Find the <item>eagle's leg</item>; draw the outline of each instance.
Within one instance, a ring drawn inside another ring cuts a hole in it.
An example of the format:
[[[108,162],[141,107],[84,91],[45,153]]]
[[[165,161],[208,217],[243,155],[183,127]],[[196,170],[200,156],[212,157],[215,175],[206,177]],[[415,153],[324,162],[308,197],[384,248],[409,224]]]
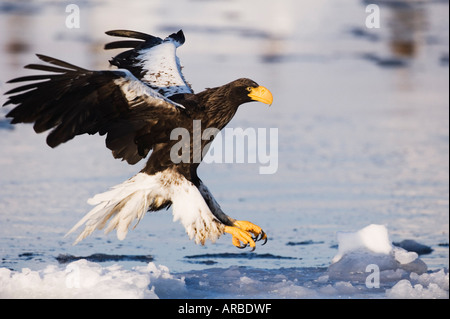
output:
[[[233,245],[239,248],[243,248],[250,246],[254,251],[256,244],[254,243],[260,240],[264,240],[263,246],[267,241],[267,236],[263,230],[258,226],[247,221],[237,221],[224,213],[205,184],[197,177],[195,183],[212,213],[219,221],[225,225],[224,232],[231,234],[233,236],[232,241]]]

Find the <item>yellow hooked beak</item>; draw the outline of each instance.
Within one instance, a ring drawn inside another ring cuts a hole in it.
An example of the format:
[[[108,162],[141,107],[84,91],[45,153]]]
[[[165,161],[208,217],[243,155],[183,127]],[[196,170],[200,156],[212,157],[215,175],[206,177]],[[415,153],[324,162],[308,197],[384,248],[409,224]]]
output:
[[[269,105],[270,106],[273,102],[273,97],[271,92],[266,88],[262,86],[259,86],[255,88],[249,88],[250,93],[247,95],[252,98],[252,100],[258,101]]]

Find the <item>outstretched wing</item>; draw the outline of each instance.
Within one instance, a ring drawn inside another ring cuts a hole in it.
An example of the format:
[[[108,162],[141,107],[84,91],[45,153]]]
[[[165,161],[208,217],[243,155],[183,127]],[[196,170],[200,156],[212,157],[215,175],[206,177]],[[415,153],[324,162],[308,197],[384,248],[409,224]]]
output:
[[[119,54],[110,60],[111,64],[128,70],[137,78],[159,92],[166,97],[169,97],[176,94],[189,93],[194,93],[191,87],[186,81],[181,71],[182,67],[179,59],[176,54],[176,49],[186,41],[182,30],[167,37],[164,40],[158,37],[139,32],[126,30],[113,30],[105,33],[111,36],[130,38],[135,40],[124,40],[109,43],[105,45],[105,49],[131,48],[132,49]]]
[[[31,81],[32,83],[21,86],[11,90],[6,93],[9,97],[4,106],[11,104],[16,106],[6,116],[12,118],[12,123],[34,123],[34,130],[39,133],[52,129],[47,138],[47,145],[55,147],[81,134],[95,134],[106,135],[106,144],[116,158],[120,158],[133,165],[146,156],[155,144],[169,141],[170,132],[184,115],[184,107],[169,100],[140,81],[127,70],[123,69],[104,71],[93,71],[84,69],[66,62],[42,55],[37,55],[41,60],[50,63],[46,65],[36,64],[28,64],[25,68],[50,72],[45,74],[20,77],[9,81],[11,83]]]

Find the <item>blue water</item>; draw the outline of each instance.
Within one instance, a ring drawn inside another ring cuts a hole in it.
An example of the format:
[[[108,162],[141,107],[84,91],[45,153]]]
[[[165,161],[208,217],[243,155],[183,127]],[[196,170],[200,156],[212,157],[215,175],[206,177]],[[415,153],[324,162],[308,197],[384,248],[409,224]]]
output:
[[[210,275],[217,269],[260,269],[262,273],[288,275],[293,267],[305,276],[309,269],[326,270],[336,252],[336,231],[355,231],[372,223],[387,225],[392,241],[413,239],[432,248],[432,254],[421,256],[430,269],[448,268],[449,218],[449,128],[448,2],[432,2],[416,5],[380,5],[381,29],[368,29],[365,25],[365,3],[358,1],[258,1],[257,9],[250,11],[256,1],[241,2],[176,1],[82,2],[80,29],[68,29],[65,24],[67,14],[63,5],[42,1],[32,1],[28,3],[0,2],[0,89],[2,93],[13,86],[4,83],[11,78],[26,74],[23,65],[38,62],[33,53],[43,53],[92,69],[107,68],[112,53],[103,51],[102,46],[110,40],[103,32],[111,29],[128,28],[163,36],[182,28],[188,40],[177,52],[185,67],[183,73],[196,91],[223,84],[240,77],[248,77],[269,88],[274,96],[274,104],[269,108],[262,104],[249,104],[241,108],[228,127],[278,129],[278,171],[271,175],[259,175],[259,163],[201,164],[200,175],[224,210],[235,219],[249,220],[263,228],[270,238],[265,246],[258,245],[254,253],[235,249],[229,236],[223,236],[217,243],[200,246],[189,240],[181,225],[172,221],[171,211],[148,214],[123,242],[99,232],[73,247],[73,238],[63,236],[90,208],[87,199],[131,177],[141,169],[142,162],[133,167],[112,158],[100,136],[82,136],[53,150],[45,145],[45,135],[36,135],[28,124],[12,127],[0,116],[0,267],[41,269],[65,256],[84,257],[100,254],[120,256],[112,260],[95,260],[106,265],[116,263],[129,268],[152,261],[168,267],[172,273],[188,274],[198,272]]]

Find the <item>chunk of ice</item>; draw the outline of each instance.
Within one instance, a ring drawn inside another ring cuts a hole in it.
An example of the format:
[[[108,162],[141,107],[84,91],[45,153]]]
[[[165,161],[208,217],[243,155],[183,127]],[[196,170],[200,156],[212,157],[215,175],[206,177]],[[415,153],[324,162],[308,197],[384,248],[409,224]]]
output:
[[[370,225],[360,230],[355,232],[338,233],[337,237],[339,242],[338,253],[333,259],[331,264],[328,269],[328,274],[331,280],[351,280],[363,282],[367,279],[368,275],[376,269],[379,273],[381,282],[388,282],[395,281],[406,278],[409,274],[413,272],[420,275],[427,271],[427,267],[425,263],[418,258],[418,254],[414,252],[409,252],[399,247],[393,247],[389,239],[387,227],[380,225]]]
[[[392,251],[392,246],[388,235],[388,231],[385,226],[372,224],[356,232],[341,232],[337,233],[337,238],[339,243],[338,254],[333,258],[332,262],[335,263],[341,259],[344,254],[361,249],[365,249],[373,253],[388,254]]]

